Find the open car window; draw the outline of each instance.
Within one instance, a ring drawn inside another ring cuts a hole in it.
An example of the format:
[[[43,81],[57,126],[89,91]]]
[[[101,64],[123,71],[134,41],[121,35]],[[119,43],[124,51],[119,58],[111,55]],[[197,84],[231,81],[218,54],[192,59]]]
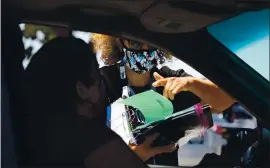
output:
[[[266,79],[269,81],[269,65],[270,61],[269,54],[269,9],[258,11],[245,13],[228,20],[223,21],[219,23],[209,26],[208,29],[209,33],[213,36],[220,42],[229,49],[242,60],[255,70]]]
[[[253,130],[257,125],[257,121],[253,116],[249,117],[245,117],[245,108],[234,116],[229,108],[227,115],[213,115],[214,122],[220,126],[216,126],[209,130],[209,131],[205,137],[194,138],[177,150],[172,153],[158,155],[145,162],[151,167],[176,166],[187,166],[192,167],[198,165],[202,166],[219,165],[228,166],[233,164],[235,158],[242,158],[242,153],[245,152],[246,147],[241,148],[241,150],[234,150],[234,144],[243,144],[243,146],[247,146],[248,141],[238,135],[246,134],[242,137],[253,136]],[[107,110],[107,126],[111,128],[115,132],[126,142],[127,142],[132,131],[129,130],[129,122],[132,122],[125,113],[125,107],[116,103],[112,102]],[[184,69],[189,74],[195,77],[201,78],[205,78],[203,75],[185,63],[172,55],[171,59],[167,59],[163,64],[158,64],[159,68],[163,66],[168,66],[172,70]],[[86,43],[91,37],[91,33],[88,34],[84,32],[73,31],[73,35],[78,38],[85,39]],[[213,147],[216,151],[213,152],[207,144],[213,140],[215,140]],[[224,128],[227,128],[228,132],[225,133],[224,136],[217,132]],[[104,68],[106,69],[106,65],[97,57],[101,69]],[[223,152],[220,146],[224,146],[228,152]],[[143,120],[140,113],[138,111],[138,118]],[[117,81],[118,73],[112,81]],[[230,118],[235,118],[235,120],[231,122]],[[233,151],[236,155],[230,155]],[[112,72],[115,69],[108,69]],[[116,90],[113,86],[111,89]],[[116,74],[110,73],[112,76]],[[210,154],[212,152],[215,154]]]

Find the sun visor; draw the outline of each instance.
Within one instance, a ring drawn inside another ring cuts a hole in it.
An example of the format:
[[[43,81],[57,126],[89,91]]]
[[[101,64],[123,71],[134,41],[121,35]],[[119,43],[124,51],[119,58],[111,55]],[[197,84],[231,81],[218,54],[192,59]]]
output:
[[[190,11],[178,8],[173,8],[168,4],[156,4],[156,5],[145,12],[141,15],[140,20],[143,25],[148,29],[152,31],[158,32],[171,33],[179,33],[190,32],[195,31],[206,26],[210,24],[212,24],[221,20],[221,18],[202,14],[200,13],[190,12]]]

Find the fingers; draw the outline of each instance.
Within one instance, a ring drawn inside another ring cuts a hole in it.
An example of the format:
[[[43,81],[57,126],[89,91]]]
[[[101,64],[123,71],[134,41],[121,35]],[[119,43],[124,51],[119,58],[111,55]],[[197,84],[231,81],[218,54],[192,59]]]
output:
[[[172,100],[174,100],[175,94],[179,93],[183,88],[183,86],[180,81],[179,83],[179,79],[177,80],[176,78],[172,77],[171,78],[167,78],[161,79],[157,81],[152,84],[155,87],[164,86],[163,95],[163,96]]]
[[[178,85],[177,83],[173,83],[170,87],[168,93],[170,99],[173,100],[174,100],[175,94],[178,94],[173,92],[176,87],[177,89]]]
[[[151,155],[154,156],[158,154],[165,153],[170,153],[177,149],[176,145],[175,144],[172,144],[168,145],[159,147],[155,147],[151,149]]]
[[[151,85],[155,87],[165,86],[168,80],[168,78],[163,78],[165,79],[161,79],[156,81]]]
[[[152,148],[151,146],[153,142],[159,135],[158,133],[151,135],[147,137],[143,144],[139,145],[137,145],[129,144],[129,147],[144,161],[145,161],[154,156],[158,154],[164,153],[168,153],[172,152],[177,148],[175,144],[172,144],[164,146],[156,147]]]
[[[175,95],[181,91],[183,91],[184,86],[180,81],[179,82],[180,78],[172,78],[168,80],[166,86],[165,86],[163,95],[167,98],[172,99],[170,100],[174,100]]]
[[[164,79],[164,77],[163,77],[159,74],[156,72],[155,71],[153,75],[156,81],[157,81],[161,79]]]
[[[165,86],[167,82],[168,78],[165,78],[161,76],[161,75],[156,72],[155,71],[153,75],[156,81],[156,82],[153,83],[152,86],[157,87],[161,86]]]
[[[187,91],[187,85],[189,78],[185,77],[174,77],[164,78],[157,73],[154,73],[155,78],[157,81],[152,84],[154,87],[158,87],[163,86],[164,88],[163,92],[163,96],[172,100],[174,100],[175,95],[182,91]]]
[[[169,98],[170,93],[170,89],[171,87],[174,83],[173,84],[173,80],[168,80],[163,90],[163,96],[167,98]]]
[[[173,89],[172,94],[174,95],[180,92],[181,91],[183,91],[183,87],[185,86],[181,85],[178,85]]]

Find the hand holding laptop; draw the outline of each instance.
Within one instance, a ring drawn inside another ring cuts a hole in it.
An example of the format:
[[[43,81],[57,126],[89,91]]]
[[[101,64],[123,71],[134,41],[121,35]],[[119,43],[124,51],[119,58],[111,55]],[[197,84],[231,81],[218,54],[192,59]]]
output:
[[[159,134],[156,133],[156,134],[151,135],[147,137],[143,143],[138,145],[136,144],[129,143],[129,147],[144,161],[146,161],[150,158],[158,154],[165,153],[170,153],[177,149],[176,145],[174,144],[167,145],[163,146],[153,147],[151,146],[154,140],[155,140],[158,138]]]

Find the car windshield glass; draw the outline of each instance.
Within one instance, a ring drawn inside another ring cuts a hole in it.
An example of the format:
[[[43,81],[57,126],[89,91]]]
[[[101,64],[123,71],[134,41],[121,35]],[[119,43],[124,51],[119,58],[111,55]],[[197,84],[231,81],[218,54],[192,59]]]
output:
[[[213,36],[225,46],[229,49],[256,71],[269,81],[269,20],[269,9],[259,10],[261,11],[250,12],[244,13],[235,17],[210,26],[208,28],[209,33]]]

